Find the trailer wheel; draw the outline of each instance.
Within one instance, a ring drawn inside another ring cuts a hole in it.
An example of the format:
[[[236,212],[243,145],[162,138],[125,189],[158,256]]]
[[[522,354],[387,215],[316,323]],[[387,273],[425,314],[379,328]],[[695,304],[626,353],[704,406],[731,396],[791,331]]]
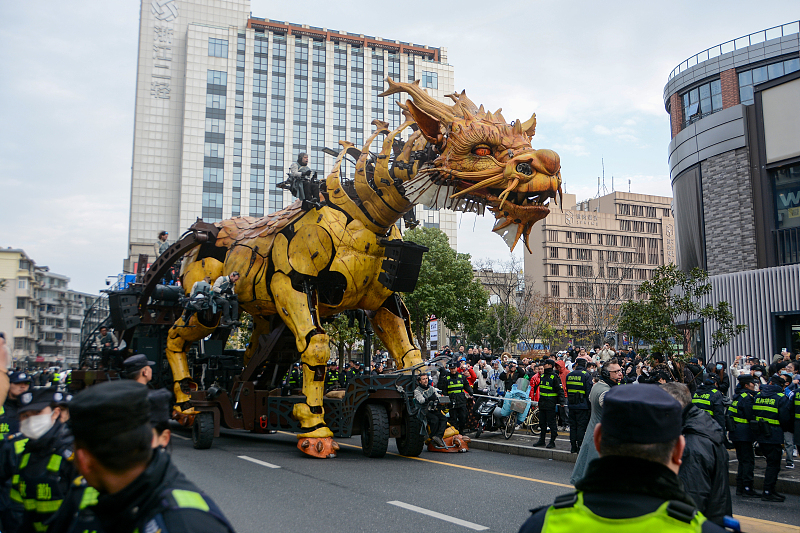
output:
[[[389,434],[389,421],[388,414],[384,406],[377,404],[367,404],[365,410],[362,425],[361,437],[362,443],[362,451],[367,457],[376,458],[382,458],[386,453],[388,448]]]
[[[401,437],[396,438],[396,443],[399,453],[404,456],[415,457],[419,456],[423,449],[426,436],[419,433],[422,428],[420,420],[415,416],[409,415],[407,412],[404,417],[404,424],[402,429],[404,433]]]
[[[211,447],[214,435],[214,418],[212,413],[206,412],[201,412],[196,417],[192,429],[192,438],[194,449],[207,449]]]

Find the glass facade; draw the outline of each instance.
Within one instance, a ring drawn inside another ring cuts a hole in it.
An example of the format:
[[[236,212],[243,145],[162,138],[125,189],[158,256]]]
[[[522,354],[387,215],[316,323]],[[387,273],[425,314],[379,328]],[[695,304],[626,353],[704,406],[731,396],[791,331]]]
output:
[[[406,93],[397,93],[384,98],[386,106],[388,110],[388,121],[392,130],[400,126],[403,123],[401,110],[396,103],[401,101],[401,96]],[[394,80],[401,80],[401,68],[399,55],[394,53],[389,53],[387,61],[387,76]]]
[[[283,189],[276,189],[276,184],[283,181],[285,173],[284,162],[286,89],[287,36],[274,34],[273,39],[272,62],[272,80],[270,126],[269,197],[269,212],[277,211],[283,208]]]
[[[384,120],[384,99],[378,95],[384,90],[384,54],[382,50],[376,49],[372,52],[371,71],[372,76],[371,93],[371,111],[373,119]],[[371,151],[378,152],[381,146],[381,139],[377,139],[372,143]]]
[[[739,72],[738,75],[740,98],[742,104],[749,105],[754,103],[754,95],[753,86],[760,83],[800,70],[800,58],[795,58],[776,63]]]
[[[435,72],[422,71],[421,86],[425,88],[438,89],[438,74]]]
[[[311,132],[309,162],[311,168],[318,172],[320,176],[324,175],[324,160],[325,154],[320,151],[325,145],[325,105],[326,83],[325,77],[326,73],[326,52],[325,43],[321,41],[314,41],[312,48],[312,73],[311,96]]]
[[[237,58],[235,92],[234,144],[234,156],[232,186],[232,197],[231,216],[241,216],[242,192],[241,182],[242,174],[243,123],[244,117],[244,68],[246,45],[246,38],[244,34],[238,34],[237,41]]]
[[[253,93],[251,132],[251,149],[249,195],[249,216],[259,217],[264,215],[265,193],[265,161],[266,145],[267,109],[269,70],[269,44],[267,36],[256,34],[254,42]]]
[[[355,144],[357,148],[362,148],[364,140],[364,48],[352,47],[350,56],[351,60],[351,125],[350,130],[351,136],[350,140]]]
[[[333,133],[334,139],[338,140],[347,138],[346,126],[347,122],[347,51],[346,46],[337,43],[334,47],[334,70],[333,119]],[[344,177],[346,173],[346,166],[342,164],[342,176]]]
[[[300,152],[308,153],[307,142],[308,130],[309,51],[309,45],[298,36],[295,41],[293,112],[293,120],[292,159],[296,160]]]
[[[717,79],[688,91],[682,95],[685,123],[687,125],[713,113],[722,110],[723,107],[721,89],[721,81]]]
[[[776,227],[779,229],[800,227],[800,164],[796,164],[769,171],[774,187],[774,195],[776,203]]]
[[[203,174],[203,188],[201,210],[201,216],[205,222],[216,222],[222,219],[224,173],[225,131],[225,103],[227,87],[227,73],[223,71],[207,70],[207,84],[204,157]]]
[[[217,57],[228,58],[228,41],[226,40],[215,38],[209,38],[208,49],[208,55],[213,57]]]

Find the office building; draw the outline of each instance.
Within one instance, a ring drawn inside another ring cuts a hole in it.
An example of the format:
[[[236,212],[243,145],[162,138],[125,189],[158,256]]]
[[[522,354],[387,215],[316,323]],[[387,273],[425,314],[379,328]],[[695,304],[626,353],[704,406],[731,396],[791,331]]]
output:
[[[578,203],[574,194],[565,194],[563,200],[564,210],[552,206],[548,217],[534,226],[529,239],[531,252],[524,252],[525,284],[532,283],[535,290],[550,298],[556,309],[555,326],[577,333],[577,338],[586,337],[583,343],[598,342],[608,327],[613,327],[620,307],[624,302],[638,297],[636,289],[643,281],[652,279],[653,270],[662,265],[675,262],[674,222],[671,212],[671,198],[618,191]]]
[[[172,242],[199,217],[212,223],[233,216],[261,216],[281,209],[293,201],[289,192],[277,187],[300,152],[309,153],[311,166],[323,179],[331,169],[335,159],[319,151],[325,147],[338,149],[338,140],[348,140],[360,147],[371,132],[373,119],[388,121],[395,128],[403,119],[395,101],[404,101],[406,95],[378,96],[386,87],[384,79],[416,80],[440,101],[454,91],[453,67],[447,64],[446,49],[361,34],[252,17],[248,0],[163,0],[156,2],[142,0],[140,28],[127,271],[132,269],[140,252],[153,256],[153,244],[159,231],[168,230]],[[438,227],[447,233],[452,246],[456,246],[456,218],[453,212],[418,210],[417,217],[426,225]],[[353,172],[352,164],[344,172]]]
[[[708,270],[714,290],[708,302],[729,301],[739,322],[748,325],[747,330],[717,354],[731,362],[736,355],[756,355],[767,360],[784,348],[800,352],[800,285],[800,91],[800,22],[795,21],[731,40],[701,52],[682,62],[671,72],[663,94],[666,111],[670,116],[672,138],[668,149],[670,175],[674,192],[678,265],[687,271],[696,266]],[[713,324],[703,325],[698,351],[710,345]]]

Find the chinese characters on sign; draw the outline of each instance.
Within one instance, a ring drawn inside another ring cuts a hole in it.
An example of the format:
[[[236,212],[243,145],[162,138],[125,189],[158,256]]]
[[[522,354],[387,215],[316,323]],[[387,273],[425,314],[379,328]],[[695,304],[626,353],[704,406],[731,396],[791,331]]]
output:
[[[664,247],[666,255],[666,264],[676,263],[675,256],[675,243],[674,230],[672,224],[666,224],[664,230]]]
[[[578,224],[596,226],[598,225],[598,216],[595,214],[590,214],[578,212],[574,213],[568,211],[565,215],[565,224],[568,225]]]
[[[154,99],[169,99],[171,90],[170,86],[173,51],[172,42],[174,31],[172,23],[177,19],[178,11],[175,0],[151,0],[151,10],[157,22],[154,27],[153,42],[153,53],[154,67],[151,76],[151,94]]]

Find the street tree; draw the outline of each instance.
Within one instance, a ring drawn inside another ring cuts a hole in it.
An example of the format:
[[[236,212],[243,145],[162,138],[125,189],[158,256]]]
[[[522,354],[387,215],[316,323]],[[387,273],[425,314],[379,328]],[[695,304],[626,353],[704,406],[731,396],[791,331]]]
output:
[[[711,294],[712,288],[706,271],[696,268],[687,274],[671,263],[660,267],[654,271],[652,280],[644,282],[638,289],[643,299],[626,302],[622,307],[620,329],[630,335],[632,339],[643,340],[649,343],[653,350],[669,356],[681,356],[678,360],[685,360],[690,356],[692,339],[703,323],[712,330],[712,358],[720,347],[727,345],[732,339],[746,329],[746,325],[737,324],[728,302],[723,301],[715,305],[701,303]]]
[[[329,337],[329,342],[333,352],[337,354],[339,368],[344,368],[345,356],[351,359],[353,348],[357,342],[362,339],[357,322],[350,324],[350,319],[345,313],[341,313],[325,325],[325,330]]]
[[[414,291],[403,295],[404,301],[409,311],[414,335],[421,348],[425,350],[429,330],[428,325],[434,315],[449,329],[456,330],[472,331],[481,320],[486,311],[487,301],[487,294],[478,280],[474,280],[469,255],[458,253],[450,247],[446,234],[439,229],[425,227],[405,231],[404,239],[428,247],[429,251],[423,255],[419,279]]]

